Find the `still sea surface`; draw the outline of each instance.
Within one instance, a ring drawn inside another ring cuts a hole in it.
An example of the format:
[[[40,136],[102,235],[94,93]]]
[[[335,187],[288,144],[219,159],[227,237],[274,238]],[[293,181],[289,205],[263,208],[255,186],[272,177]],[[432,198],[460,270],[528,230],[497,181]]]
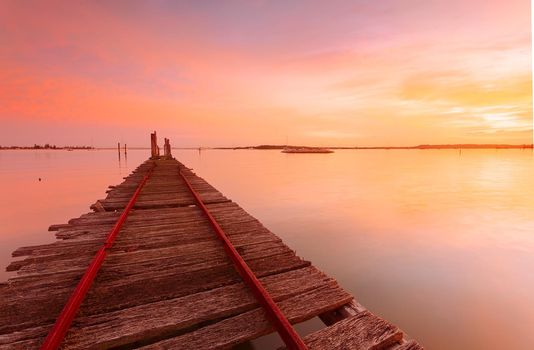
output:
[[[398,326],[429,349],[533,349],[534,339],[534,156],[531,150],[341,150],[331,154],[284,154],[278,151],[240,150],[174,150],[173,155],[258,219],[281,238],[301,256],[335,278],[367,308]],[[104,197],[107,186],[118,183],[150,155],[148,150],[131,150],[119,162],[116,150],[80,151],[0,151],[0,279],[5,280],[15,274],[3,272],[12,259],[11,254],[17,247],[52,242],[55,234],[46,230],[50,224],[63,223],[86,212],[95,200]],[[256,349],[273,344],[274,340],[267,338],[254,344]]]

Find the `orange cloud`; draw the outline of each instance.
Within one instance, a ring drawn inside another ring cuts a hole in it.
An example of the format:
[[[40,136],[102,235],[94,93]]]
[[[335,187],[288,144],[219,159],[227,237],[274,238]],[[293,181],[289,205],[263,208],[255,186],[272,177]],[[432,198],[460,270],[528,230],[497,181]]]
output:
[[[283,143],[286,135],[299,144],[362,145],[473,142],[500,142],[525,143],[531,141],[530,19],[527,4],[519,0],[511,0],[505,5],[496,0],[422,2],[409,0],[402,3],[391,1],[360,4],[348,0],[329,4],[320,1],[291,6],[270,2],[224,2],[203,6],[196,3],[166,2],[154,4],[134,1],[127,3],[62,3],[54,4],[5,1],[0,3],[0,74],[0,120],[16,125],[17,121],[68,122],[78,126],[97,125],[102,128],[166,129],[169,135],[194,135],[183,146]],[[15,138],[7,125],[1,135],[7,142],[27,144],[35,141]],[[115,140],[103,138],[97,142],[112,144]]]

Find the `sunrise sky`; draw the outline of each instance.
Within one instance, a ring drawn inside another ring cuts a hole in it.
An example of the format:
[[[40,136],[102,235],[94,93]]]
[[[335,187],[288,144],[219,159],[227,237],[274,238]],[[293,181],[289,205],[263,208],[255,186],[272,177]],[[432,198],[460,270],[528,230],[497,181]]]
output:
[[[0,7],[0,145],[25,145],[41,143],[111,146],[121,141],[133,146],[149,146],[149,131],[157,129],[160,136],[170,137],[174,146],[223,146],[286,143],[317,145],[413,145],[427,143],[532,143],[530,0],[496,0],[266,1],[43,1],[39,2],[3,0]]]

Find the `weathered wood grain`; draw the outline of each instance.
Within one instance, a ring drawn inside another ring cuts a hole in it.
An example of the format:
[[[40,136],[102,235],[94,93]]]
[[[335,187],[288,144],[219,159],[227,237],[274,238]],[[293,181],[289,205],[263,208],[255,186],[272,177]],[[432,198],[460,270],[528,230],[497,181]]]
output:
[[[307,336],[303,339],[310,350],[332,350],[343,349],[366,350],[373,350],[386,349],[402,341],[403,335],[402,331],[395,326],[367,311],[364,311],[356,315],[338,322],[333,325],[313,333]]]
[[[245,312],[233,317],[228,318],[177,337],[162,341],[142,347],[144,349],[226,349],[230,347],[272,332],[273,328],[262,308],[258,308],[251,311]],[[280,301],[278,305],[290,322],[295,323],[302,322],[330,309],[334,309],[350,301],[352,296],[334,284],[312,290],[308,292]]]
[[[208,321],[233,316],[257,308],[257,302],[246,286],[242,282],[232,285],[178,298],[121,310],[116,312],[84,317],[78,319],[75,326],[69,334],[66,345],[66,349],[77,349],[122,346],[135,343],[147,343],[171,337]],[[260,279],[266,288],[276,301],[283,300],[335,282],[313,267],[309,267],[267,277]],[[160,310],[167,310],[163,314]]]
[[[409,340],[391,350],[423,350],[425,349],[414,340]]]

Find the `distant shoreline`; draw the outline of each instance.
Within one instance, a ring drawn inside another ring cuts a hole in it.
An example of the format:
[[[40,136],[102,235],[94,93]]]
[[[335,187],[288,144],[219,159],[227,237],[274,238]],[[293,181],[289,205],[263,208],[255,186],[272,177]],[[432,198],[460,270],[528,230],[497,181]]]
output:
[[[1,145],[0,150],[93,150],[97,148],[90,146],[59,146],[51,145],[53,146],[46,145],[44,146],[36,145],[34,146],[2,146]]]
[[[208,149],[233,149],[231,150],[242,149],[269,150],[281,150],[285,148],[308,148],[312,149],[317,148],[322,148],[342,150],[343,149],[366,150],[411,150],[440,149],[532,149],[534,145],[530,144],[513,145],[505,144],[447,144],[443,145],[428,145],[406,146],[370,146],[334,147],[303,146],[287,145],[264,145],[240,147],[219,147],[205,148]]]
[[[442,145],[428,145],[406,146],[335,146],[331,147],[311,146],[285,145],[267,145],[247,146],[225,147],[172,147],[175,149],[201,150],[273,150],[282,150],[286,148],[332,149],[333,150],[412,150],[447,149],[533,149],[533,144],[527,144],[514,145],[506,144],[444,144]],[[37,147],[19,146],[3,146],[0,150],[118,150],[114,147],[71,146],[65,146],[59,147],[53,146],[47,147],[41,146]],[[143,147],[131,147],[127,150],[145,150],[151,148]],[[124,151],[121,147],[121,153]]]

